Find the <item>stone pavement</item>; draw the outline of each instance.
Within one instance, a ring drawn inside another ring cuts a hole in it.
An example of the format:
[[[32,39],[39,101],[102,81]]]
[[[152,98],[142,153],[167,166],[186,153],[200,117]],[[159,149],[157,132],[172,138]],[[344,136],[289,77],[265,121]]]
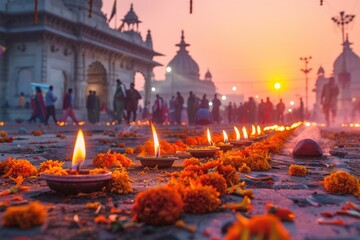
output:
[[[251,180],[238,173],[246,183],[248,188],[254,190],[255,196],[252,202],[254,209],[248,215],[264,214],[267,201],[279,206],[291,209],[296,215],[295,222],[285,222],[284,225],[291,234],[293,239],[360,239],[360,220],[353,217],[340,216],[335,218],[345,220],[346,226],[321,225],[317,223],[321,212],[335,212],[349,200],[360,205],[360,201],[351,195],[335,195],[326,193],[320,183],[326,175],[335,169],[343,169],[352,172],[352,163],[359,161],[360,157],[349,159],[331,156],[328,151],[335,148],[337,138],[332,140],[322,137],[345,130],[343,129],[321,129],[301,127],[289,141],[281,154],[272,156],[271,164],[273,169],[266,172],[252,172],[248,175],[253,177],[272,176],[273,182],[260,182]],[[39,201],[44,204],[52,207],[49,213],[47,222],[44,226],[25,230],[0,227],[0,239],[14,239],[21,237],[32,239],[160,239],[168,240],[175,239],[222,239],[227,226],[236,218],[233,212],[224,210],[202,215],[183,214],[182,218],[187,224],[196,226],[197,230],[194,234],[174,226],[154,227],[145,225],[132,231],[113,233],[103,225],[94,223],[94,211],[85,208],[86,203],[98,201],[106,206],[109,197],[126,213],[131,209],[134,198],[138,192],[164,183],[167,179],[163,170],[150,170],[145,173],[140,174],[143,170],[138,161],[131,157],[136,166],[128,170],[133,182],[134,193],[125,195],[116,195],[98,196],[94,199],[89,196],[65,197],[50,191],[45,182],[40,179],[26,179],[24,184],[31,187],[30,191],[19,193],[25,199],[31,201]],[[51,126],[43,129],[45,134],[41,136],[32,136],[31,131],[39,129],[37,125],[25,124],[5,124],[0,130],[5,130],[16,139],[11,143],[0,143],[0,160],[4,161],[7,156],[29,159],[37,168],[42,161],[49,159],[65,160],[67,156],[72,155],[77,126]],[[91,167],[92,159],[98,152],[106,152],[115,143],[125,143],[127,147],[135,147],[151,138],[149,126],[107,126],[103,124],[80,127],[86,132],[87,156],[84,168]],[[315,159],[293,159],[290,153],[296,141],[306,137],[310,137],[319,141],[325,153],[323,157]],[[290,164],[298,164],[306,166],[312,172],[303,177],[297,177],[288,175],[288,168]],[[137,131],[137,137],[129,138],[117,138],[102,134],[104,130],[125,131]],[[185,127],[179,127],[157,126],[160,137],[167,138],[160,133],[166,129],[172,132]],[[243,198],[231,195],[222,196],[222,202],[237,202]],[[165,170],[169,172],[182,170],[182,160],[177,160],[172,168]],[[74,225],[73,218],[76,213],[81,220],[81,226]],[[350,129],[353,139],[360,139],[360,132]],[[211,132],[220,132],[224,126],[211,126]],[[57,138],[55,133],[60,133],[66,135],[64,139]],[[0,197],[0,202],[10,197]],[[2,183],[11,181],[7,179],[2,179]],[[65,167],[69,167],[71,163],[67,161]],[[1,185],[0,191],[8,187]],[[4,212],[0,209],[0,220]],[[124,218],[131,218],[128,214],[124,214]],[[200,135],[205,129],[198,129]],[[351,152],[356,152],[352,145]],[[350,136],[344,136],[345,141]],[[209,233],[204,235],[204,230]],[[231,131],[229,126],[225,126]],[[329,166],[334,163],[334,167]]]

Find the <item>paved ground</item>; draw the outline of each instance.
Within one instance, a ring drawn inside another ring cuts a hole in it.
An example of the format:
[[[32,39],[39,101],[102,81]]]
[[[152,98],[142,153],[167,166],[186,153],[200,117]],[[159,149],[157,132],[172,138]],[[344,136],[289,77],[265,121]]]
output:
[[[254,189],[255,197],[253,201],[254,209],[249,215],[265,213],[265,203],[270,202],[290,209],[297,215],[294,223],[285,223],[285,227],[291,234],[293,239],[360,239],[360,220],[352,217],[337,217],[345,220],[346,226],[318,225],[317,220],[321,217],[320,213],[327,211],[334,212],[348,201],[360,204],[359,200],[350,195],[332,195],[325,193],[323,187],[320,183],[326,175],[334,169],[343,169],[357,173],[357,166],[360,156],[356,156],[360,133],[352,129],[335,128],[331,129],[320,129],[302,127],[287,144],[282,154],[272,156],[271,164],[274,168],[267,172],[250,172],[250,176],[273,176],[273,183],[256,182],[245,178],[239,173],[241,179],[246,181],[248,188]],[[182,218],[186,223],[198,227],[194,234],[173,226],[159,227],[144,226],[125,232],[112,233],[106,226],[92,222],[95,216],[94,210],[86,210],[85,203],[99,201],[105,206],[100,210],[100,214],[106,214],[106,207],[109,203],[109,197],[119,208],[124,210],[122,214],[122,219],[130,219],[132,202],[137,193],[145,189],[161,184],[164,177],[164,170],[151,170],[144,174],[140,174],[143,169],[138,161],[131,156],[137,166],[129,169],[129,174],[134,181],[133,186],[135,192],[127,195],[120,195],[64,197],[49,190],[45,182],[39,179],[27,179],[24,184],[31,187],[30,191],[18,194],[30,201],[37,200],[50,207],[47,223],[43,226],[27,230],[22,230],[11,228],[0,228],[0,239],[15,239],[20,236],[32,239],[162,239],[166,240],[177,239],[222,239],[226,226],[236,218],[231,211],[220,211],[209,214],[199,215],[183,214]],[[0,143],[0,161],[5,160],[7,156],[26,158],[37,167],[45,159],[57,159],[62,160],[72,154],[77,126],[71,126],[43,128],[45,134],[39,137],[30,135],[32,131],[39,129],[38,125],[22,124],[5,124],[0,130],[5,130],[16,139],[11,143]],[[106,151],[115,143],[124,143],[129,147],[135,147],[151,138],[148,126],[107,126],[103,124],[81,127],[90,134],[85,137],[87,145],[87,161],[84,167],[91,167],[91,160],[97,153]],[[319,141],[325,152],[325,156],[317,159],[293,159],[290,153],[295,141],[305,137],[310,137]],[[294,177],[287,175],[288,168],[291,163],[305,165],[312,172],[305,177]],[[354,154],[350,158],[340,158],[329,155],[329,150],[338,145],[340,140],[342,144],[352,142],[351,146],[346,144],[341,148]],[[125,131],[136,131],[139,136],[131,138],[115,138],[103,134],[104,130]],[[330,140],[325,137],[345,130],[352,135],[343,134],[341,139],[337,138]],[[178,171],[182,169],[182,160],[178,160],[168,171]],[[235,196],[224,196],[222,202],[235,201],[242,199]],[[166,129],[173,132],[180,128],[160,126],[158,130],[159,134]],[[74,214],[80,217],[80,225],[73,223]],[[211,132],[220,132],[221,127],[213,126]],[[66,135],[64,139],[57,138],[55,133],[60,133]],[[1,184],[0,190],[4,189],[10,185]],[[103,144],[100,139],[107,139],[109,143]],[[0,202],[10,197],[0,197]],[[4,209],[0,209],[0,220]],[[326,167],[332,163],[335,167]],[[3,182],[12,182],[2,178]],[[70,161],[65,164],[70,167]],[[198,129],[199,134],[204,131]],[[204,230],[210,234],[205,235]]]

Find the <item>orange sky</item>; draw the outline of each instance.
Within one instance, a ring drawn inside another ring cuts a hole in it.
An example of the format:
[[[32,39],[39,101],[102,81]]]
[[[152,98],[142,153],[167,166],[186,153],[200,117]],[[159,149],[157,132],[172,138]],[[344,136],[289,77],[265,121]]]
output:
[[[332,73],[334,59],[341,53],[341,31],[331,22],[331,17],[338,16],[341,10],[348,14],[359,14],[349,26],[349,36],[354,52],[360,55],[360,30],[358,26],[360,14],[360,0],[325,0],[321,7],[318,0],[193,0],[193,14],[189,14],[189,0],[118,0],[117,17],[119,26],[121,20],[130,8],[130,4],[134,3],[134,9],[141,21],[140,30],[144,38],[149,28],[152,33],[154,49],[166,56],[155,58],[165,67],[155,67],[155,79],[164,79],[166,65],[176,53],[177,49],[174,45],[180,41],[181,30],[185,30],[185,40],[192,45],[188,49],[190,54],[199,65],[202,79],[207,69],[210,69],[219,92],[224,94],[231,93],[232,86],[237,86],[236,94],[244,94],[245,97],[259,95],[261,99],[267,96],[274,99],[282,95],[286,103],[292,99],[296,100],[301,96],[305,101],[305,76],[300,70],[305,64],[298,58],[312,56],[309,66],[313,68],[309,75],[309,108],[314,100],[314,95],[311,91],[314,85],[317,71],[320,65],[324,66],[326,77]],[[114,0],[103,0],[103,10],[109,17]],[[275,92],[273,85],[277,81],[283,85],[279,93]],[[114,20],[109,24],[114,27]]]

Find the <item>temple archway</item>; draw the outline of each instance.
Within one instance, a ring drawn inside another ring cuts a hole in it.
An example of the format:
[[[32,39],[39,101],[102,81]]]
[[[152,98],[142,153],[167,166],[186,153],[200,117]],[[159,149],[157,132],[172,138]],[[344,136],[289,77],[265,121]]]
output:
[[[105,104],[107,107],[108,95],[107,75],[105,67],[99,62],[97,61],[90,64],[87,71],[87,85],[86,90],[85,97],[84,101],[86,102],[86,98],[88,95],[90,90],[91,91],[95,91],[96,95],[100,97],[100,105],[101,107]]]

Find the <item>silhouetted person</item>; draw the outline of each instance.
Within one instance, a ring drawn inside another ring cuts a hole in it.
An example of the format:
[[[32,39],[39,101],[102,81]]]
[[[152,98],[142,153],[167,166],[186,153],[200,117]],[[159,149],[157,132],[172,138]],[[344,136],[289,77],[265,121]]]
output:
[[[113,102],[114,112],[115,117],[119,124],[120,123],[121,123],[124,116],[124,112],[126,97],[126,89],[123,83],[118,79],[116,80],[116,84],[117,84]]]
[[[49,124],[48,123],[48,120],[51,115],[55,123],[57,123],[57,120],[55,114],[55,102],[57,101],[57,97],[53,95],[53,86],[50,86],[48,92],[47,92],[45,97],[46,113],[45,125]]]
[[[175,113],[175,98],[176,97],[172,96],[169,102],[169,122],[172,124],[174,124],[176,120]]]
[[[100,122],[100,118],[101,106],[100,98],[97,94],[96,96],[96,91],[93,91],[93,93],[95,100],[95,122]]]
[[[284,123],[284,117],[285,105],[282,100],[281,98],[280,101],[276,106],[277,118],[277,122],[280,123]]]
[[[258,123],[260,124],[264,124],[264,115],[265,103],[262,98],[261,100],[258,107]]]
[[[187,109],[188,115],[189,125],[191,125],[195,124],[195,117],[197,104],[196,103],[197,100],[195,96],[191,90],[189,93],[189,96],[187,100]]]
[[[177,95],[175,99],[175,114],[176,122],[179,124],[181,124],[181,112],[183,108],[184,100],[180,93],[181,92],[177,92]]]
[[[214,94],[214,99],[212,101],[213,105],[212,106],[212,111],[213,121],[217,123],[218,124],[219,124],[221,120],[220,115],[220,111],[221,101],[217,98],[217,94]]]
[[[25,99],[24,94],[25,93],[21,92],[19,98],[19,108],[24,108],[25,106]]]
[[[156,98],[156,99],[154,103],[153,110],[153,122],[158,123],[163,123],[164,120],[163,115],[163,100],[157,93]]]
[[[253,97],[249,97],[249,99],[246,105],[247,111],[247,121],[248,119],[247,123],[249,123],[254,124],[256,120],[256,105],[255,101]]]
[[[200,104],[200,108],[204,108],[209,109],[209,102],[207,98],[206,94],[204,94]]]
[[[266,98],[266,99],[264,111],[264,122],[266,123],[270,123],[272,122],[273,106],[272,102],[271,102],[269,97]]]
[[[95,122],[96,124],[96,108],[95,110],[96,99],[94,94],[93,91],[89,91],[89,95],[87,97],[86,104],[88,119],[89,122],[94,124]]]
[[[132,121],[136,121],[138,106],[138,101],[142,98],[140,94],[135,88],[135,84],[131,82],[130,87],[130,88],[127,93],[127,122],[129,125],[130,121],[131,115],[133,116]]]
[[[330,77],[329,82],[323,86],[321,97],[321,103],[323,106],[323,111],[325,115],[325,118],[327,126],[331,126],[330,125],[330,111],[332,116],[332,120],[331,122],[334,123],[336,115],[337,109],[337,97],[339,93],[339,89],[335,83],[335,81],[334,77]]]
[[[43,123],[44,123],[46,115],[46,110],[44,101],[41,89],[40,87],[36,87],[36,93],[33,99],[32,105],[33,111],[30,119],[28,120],[29,122],[36,121],[36,118],[39,118],[40,122]]]

